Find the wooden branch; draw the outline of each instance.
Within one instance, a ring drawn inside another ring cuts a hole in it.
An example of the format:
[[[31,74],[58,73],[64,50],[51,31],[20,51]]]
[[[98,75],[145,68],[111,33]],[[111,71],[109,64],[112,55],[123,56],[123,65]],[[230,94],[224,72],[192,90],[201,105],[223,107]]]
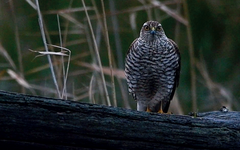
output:
[[[89,149],[174,149],[178,148],[183,149],[236,149],[240,148],[240,112],[225,112],[218,111],[202,113],[196,119],[190,116],[150,113],[111,107],[100,105],[89,104],[71,101],[19,94],[0,91],[0,146],[7,146],[8,148],[35,149],[51,148],[58,149],[78,149],[82,148]]]

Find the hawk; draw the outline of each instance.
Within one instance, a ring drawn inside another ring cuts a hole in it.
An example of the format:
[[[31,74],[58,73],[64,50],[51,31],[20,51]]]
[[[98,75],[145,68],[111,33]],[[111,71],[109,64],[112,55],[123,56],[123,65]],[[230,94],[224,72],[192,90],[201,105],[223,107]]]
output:
[[[166,36],[161,24],[156,21],[148,21],[144,23],[140,32],[140,37],[134,40],[130,46],[126,57],[125,66],[125,73],[128,85],[129,92],[137,102],[137,110],[140,111],[156,112],[163,113],[167,113],[176,88],[179,84],[180,70],[180,53],[177,44]]]

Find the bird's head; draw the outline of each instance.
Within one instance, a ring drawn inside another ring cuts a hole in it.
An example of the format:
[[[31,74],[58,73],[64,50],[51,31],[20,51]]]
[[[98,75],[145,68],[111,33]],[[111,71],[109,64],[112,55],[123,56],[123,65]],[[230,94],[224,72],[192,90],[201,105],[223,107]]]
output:
[[[153,40],[166,37],[166,36],[163,29],[161,24],[159,22],[155,21],[148,21],[144,23],[141,30],[140,35],[140,37],[144,39],[145,40],[151,40],[149,41]]]

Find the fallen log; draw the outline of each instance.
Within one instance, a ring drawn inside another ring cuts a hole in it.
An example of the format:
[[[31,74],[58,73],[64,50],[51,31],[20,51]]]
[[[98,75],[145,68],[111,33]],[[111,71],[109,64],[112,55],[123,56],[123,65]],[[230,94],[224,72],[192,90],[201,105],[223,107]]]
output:
[[[83,103],[72,101],[20,94],[0,91],[0,145],[10,148],[31,149],[41,149],[45,148],[52,149],[240,149],[240,112],[215,111],[202,113],[198,113],[198,117],[194,117],[186,115],[175,115],[141,112],[120,108],[93,104]]]

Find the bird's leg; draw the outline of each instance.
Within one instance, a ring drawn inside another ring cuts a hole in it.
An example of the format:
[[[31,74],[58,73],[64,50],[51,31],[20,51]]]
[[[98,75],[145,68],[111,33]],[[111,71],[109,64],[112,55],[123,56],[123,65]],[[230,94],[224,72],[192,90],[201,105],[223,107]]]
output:
[[[147,106],[147,108],[146,112],[151,112],[151,111]]]
[[[163,114],[164,114],[164,111],[163,113],[162,108],[159,108],[161,109],[157,112]]]
[[[167,113],[163,112],[162,105],[162,100],[160,103],[160,108],[158,112],[158,113],[163,114],[172,114],[172,112],[165,112]]]
[[[162,109],[162,100],[160,103],[160,108],[158,112],[159,113],[163,114],[164,113]]]

